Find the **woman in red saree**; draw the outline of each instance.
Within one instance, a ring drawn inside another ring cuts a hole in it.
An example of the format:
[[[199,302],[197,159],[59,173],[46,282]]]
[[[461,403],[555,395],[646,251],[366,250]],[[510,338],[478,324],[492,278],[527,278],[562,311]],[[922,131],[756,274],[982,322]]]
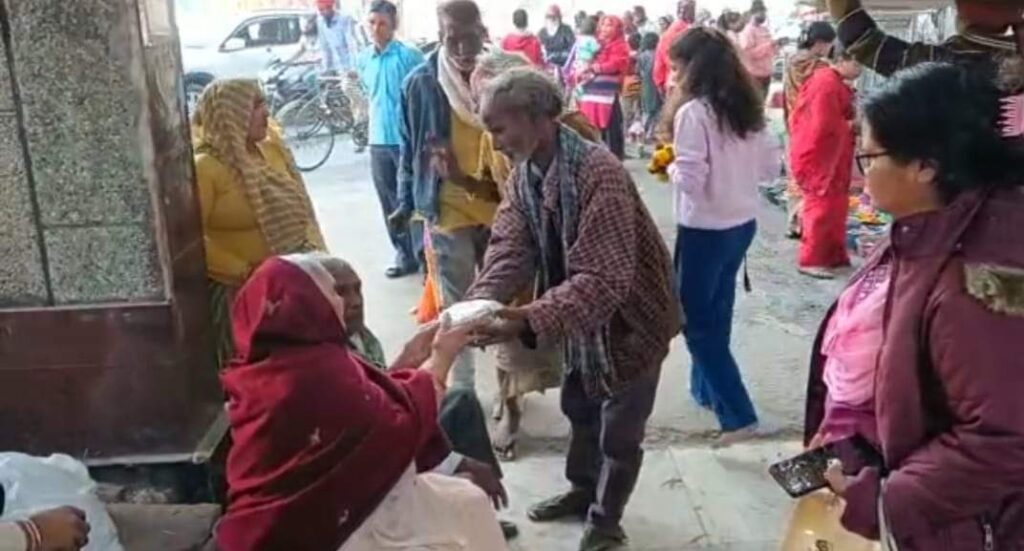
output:
[[[426,472],[450,470],[453,457],[437,422],[437,402],[453,358],[470,339],[468,330],[442,331],[417,352],[415,346],[406,346],[405,362],[422,368],[382,371],[361,360],[349,350],[344,324],[344,300],[332,290],[333,279],[314,256],[298,256],[270,259],[258,269],[239,293],[232,314],[237,357],[222,374],[233,443],[227,466],[230,505],[215,532],[221,551],[295,550],[299,551],[435,549],[442,550],[503,550],[507,548],[486,494],[468,481]]]
[[[799,257],[799,269],[801,273],[817,278],[830,279],[835,276],[834,269],[848,266],[850,262],[846,248],[846,226],[855,142],[852,126],[854,115],[854,92],[844,81],[852,81],[860,74],[859,64],[843,55],[838,53],[834,64],[817,68],[801,87],[789,121],[791,135],[790,160],[793,175],[804,198],[801,226],[801,241]]]

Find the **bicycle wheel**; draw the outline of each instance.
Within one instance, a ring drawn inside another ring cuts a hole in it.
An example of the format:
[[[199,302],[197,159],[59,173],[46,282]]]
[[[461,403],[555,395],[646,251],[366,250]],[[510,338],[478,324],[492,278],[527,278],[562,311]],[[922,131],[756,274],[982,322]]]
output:
[[[350,99],[344,91],[339,85],[333,85],[325,91],[325,104],[327,108],[327,112],[326,117],[334,132],[343,134],[352,132],[354,125],[354,118],[352,112]]]
[[[282,129],[283,138],[292,153],[299,171],[308,172],[319,168],[329,159],[334,147],[335,137],[330,127],[323,119],[318,100],[315,96],[311,98],[304,98],[290,102],[281,108],[277,117]]]

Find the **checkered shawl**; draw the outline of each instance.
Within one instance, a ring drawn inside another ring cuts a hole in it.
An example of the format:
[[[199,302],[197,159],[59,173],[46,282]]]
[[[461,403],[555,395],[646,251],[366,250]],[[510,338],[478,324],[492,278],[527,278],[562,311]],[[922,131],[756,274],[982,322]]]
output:
[[[590,147],[581,136],[564,126],[559,136],[559,151],[556,157],[555,173],[558,181],[558,204],[553,213],[553,224],[545,219],[542,182],[531,183],[530,169],[518,170],[515,185],[524,205],[528,224],[539,245],[540,283],[539,296],[562,283],[570,272],[568,252],[576,241],[580,218],[580,199],[576,176],[582,172],[583,165]],[[596,330],[571,336],[565,340],[566,374],[578,370],[588,394],[608,395],[615,384],[610,354],[610,325],[606,324]]]

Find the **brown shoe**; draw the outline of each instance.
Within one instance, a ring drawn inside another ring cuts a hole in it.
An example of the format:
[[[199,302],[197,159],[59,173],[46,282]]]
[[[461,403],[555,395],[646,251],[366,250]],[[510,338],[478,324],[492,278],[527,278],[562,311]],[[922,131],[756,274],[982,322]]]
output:
[[[581,519],[585,518],[593,499],[593,495],[589,492],[577,489],[573,489],[568,492],[540,502],[529,509],[527,515],[529,519],[535,522],[547,522],[574,517]]]

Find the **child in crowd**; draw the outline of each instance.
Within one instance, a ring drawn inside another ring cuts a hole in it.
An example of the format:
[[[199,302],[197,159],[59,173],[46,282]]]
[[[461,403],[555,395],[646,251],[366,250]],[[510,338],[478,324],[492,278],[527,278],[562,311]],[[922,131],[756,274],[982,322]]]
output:
[[[643,147],[643,113],[641,107],[641,99],[642,83],[636,68],[637,57],[640,52],[641,36],[636,33],[628,35],[627,42],[629,46],[632,63],[630,73],[626,75],[623,85],[621,100],[624,120],[630,142],[641,148]]]
[[[574,80],[575,92],[577,100],[582,93],[582,85],[589,81],[580,79],[580,75],[586,74],[601,48],[600,44],[596,36],[598,21],[597,17],[589,17],[581,24],[575,47],[575,54],[572,69]]]
[[[656,50],[660,37],[654,33],[646,33],[641,37],[640,51],[636,57],[636,69],[641,85],[641,106],[643,130],[643,142],[641,146],[641,155],[643,155],[646,142],[654,139],[654,131],[663,102],[662,96],[653,78],[653,70]]]

